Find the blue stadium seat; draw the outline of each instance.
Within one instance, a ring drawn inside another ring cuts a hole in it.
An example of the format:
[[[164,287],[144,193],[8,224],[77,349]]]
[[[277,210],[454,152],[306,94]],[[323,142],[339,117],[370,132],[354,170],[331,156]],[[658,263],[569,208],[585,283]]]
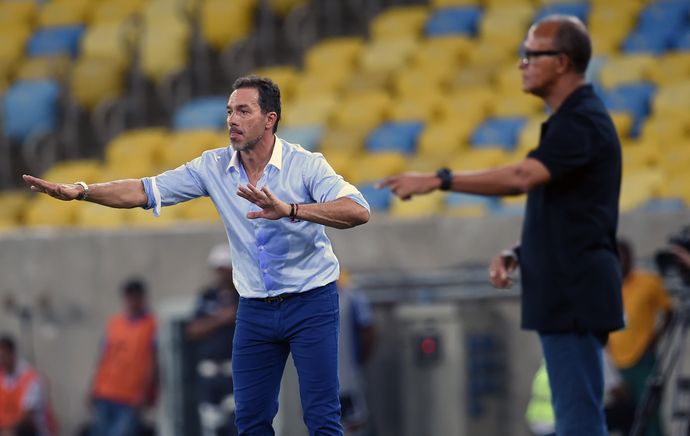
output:
[[[632,32],[626,37],[621,46],[622,52],[633,53],[642,52],[655,54],[659,55],[664,53],[671,47],[673,38],[673,32],[669,33],[667,28],[658,28],[638,29]]]
[[[441,8],[434,11],[428,19],[426,26],[426,35],[430,37],[438,36],[461,35],[475,36],[477,32],[477,25],[482,13],[481,8],[476,6],[470,6],[466,7],[457,7]]]
[[[521,203],[512,203],[501,201],[497,201],[491,211],[491,216],[520,216],[524,215],[525,211],[525,204]]]
[[[325,129],[321,126],[287,126],[285,127],[280,127],[276,135],[288,142],[301,145],[304,148],[310,151],[315,151],[319,145]]]
[[[388,188],[376,189],[373,184],[357,186],[360,192],[369,204],[372,211],[384,211],[388,210],[392,199],[392,194]]]
[[[644,119],[650,113],[650,101],[653,95],[656,91],[656,86],[648,81],[635,84],[622,85],[612,90],[604,92],[602,99],[609,110],[616,111],[627,111],[633,116],[634,122],[630,135],[634,138],[638,136]]]
[[[2,98],[2,124],[4,134],[12,140],[22,143],[32,135],[54,130],[58,124],[57,106],[61,88],[57,82],[49,80],[47,81],[25,81],[17,82],[6,90]]]
[[[498,197],[491,197],[479,195],[469,194],[454,192],[450,192],[445,198],[445,203],[447,207],[452,207],[476,205],[483,205],[491,209],[495,208],[498,201]]]
[[[670,41],[671,48],[681,51],[690,51],[690,26],[684,26],[679,29],[671,36]]]
[[[539,9],[536,13],[533,21],[535,22],[548,15],[557,14],[573,15],[577,17],[585,23],[586,23],[590,8],[589,2],[573,2],[571,3],[554,3],[548,4]]]
[[[687,23],[690,12],[690,0],[667,0],[665,1],[657,1],[648,3],[639,13],[637,29],[666,29],[669,35],[679,27]]]
[[[26,48],[28,56],[48,56],[62,53],[66,53],[75,58],[78,54],[81,37],[84,31],[83,26],[56,26],[54,27],[46,27],[37,29],[32,35],[28,43]]]
[[[513,150],[516,144],[518,134],[526,122],[526,117],[495,117],[493,118],[488,118],[475,129],[470,138],[470,144],[476,148],[501,146],[506,149]]]
[[[384,123],[374,130],[369,136],[366,141],[366,148],[372,152],[399,152],[407,154],[411,154],[415,152],[417,140],[424,127],[424,123],[418,122],[395,122],[393,123]]]
[[[205,97],[192,100],[176,111],[173,118],[173,128],[179,130],[208,129],[222,129],[226,127],[227,108],[227,97]]]
[[[648,212],[657,212],[678,211],[685,210],[687,206],[683,200],[679,198],[658,198],[652,199],[644,203],[643,207],[643,211]]]

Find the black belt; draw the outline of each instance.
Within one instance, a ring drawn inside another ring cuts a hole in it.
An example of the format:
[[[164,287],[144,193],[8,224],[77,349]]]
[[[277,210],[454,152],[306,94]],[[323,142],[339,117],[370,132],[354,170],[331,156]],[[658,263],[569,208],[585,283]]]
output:
[[[298,294],[299,293],[284,293],[279,295],[271,297],[261,298],[257,298],[254,300],[258,300],[263,301],[269,304],[271,304],[274,302],[281,302]]]

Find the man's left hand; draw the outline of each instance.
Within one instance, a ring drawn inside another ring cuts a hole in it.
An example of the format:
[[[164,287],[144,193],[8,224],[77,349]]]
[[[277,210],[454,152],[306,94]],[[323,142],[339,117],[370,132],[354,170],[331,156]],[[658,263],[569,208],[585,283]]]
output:
[[[405,174],[388,177],[376,185],[377,189],[388,187],[392,193],[404,200],[410,199],[412,195],[425,194],[441,187],[441,179],[435,175],[424,174],[420,173],[405,173]]]
[[[263,186],[261,190],[249,183],[246,188],[240,185],[237,195],[247,200],[260,207],[262,210],[258,212],[250,212],[246,215],[248,219],[267,218],[265,219],[276,220],[289,216],[290,212],[290,205],[278,199],[270,192],[266,186]]]

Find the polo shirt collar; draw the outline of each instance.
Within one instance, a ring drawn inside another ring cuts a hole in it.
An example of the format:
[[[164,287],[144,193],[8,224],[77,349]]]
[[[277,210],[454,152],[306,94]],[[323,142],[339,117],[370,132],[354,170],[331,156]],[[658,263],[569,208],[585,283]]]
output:
[[[594,94],[593,86],[586,84],[574,90],[564,101],[561,106],[556,113],[564,112],[585,98],[589,97]]]
[[[274,148],[270,159],[267,165],[272,165],[280,170],[282,166],[282,162],[283,146],[282,142],[274,133]],[[239,151],[233,150],[233,154],[230,160],[230,162],[225,171],[229,171],[233,166],[239,173],[240,169],[240,158]]]

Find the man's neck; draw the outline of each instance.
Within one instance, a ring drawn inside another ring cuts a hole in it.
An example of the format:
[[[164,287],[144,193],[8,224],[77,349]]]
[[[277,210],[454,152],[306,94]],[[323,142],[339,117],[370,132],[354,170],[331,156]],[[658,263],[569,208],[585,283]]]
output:
[[[577,89],[586,84],[585,78],[578,75],[571,75],[573,76],[562,77],[561,79],[547,95],[542,97],[553,113],[556,113],[566,99]]]
[[[275,146],[275,136],[272,134],[265,134],[259,142],[256,147],[250,150],[240,150],[240,158],[245,170],[249,176],[256,174],[261,174],[270,160]]]

